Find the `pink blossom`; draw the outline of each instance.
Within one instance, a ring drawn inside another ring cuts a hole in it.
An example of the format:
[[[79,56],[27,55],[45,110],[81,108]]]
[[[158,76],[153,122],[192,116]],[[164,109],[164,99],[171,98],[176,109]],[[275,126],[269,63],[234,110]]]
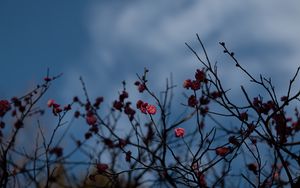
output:
[[[178,137],[183,137],[185,133],[185,129],[183,128],[175,128],[175,136]]]
[[[156,107],[153,105],[148,105],[146,108],[148,113],[152,115],[154,115],[156,112]]]
[[[55,103],[56,102],[52,99],[50,99],[50,101],[49,99],[47,103],[48,107],[52,107]]]

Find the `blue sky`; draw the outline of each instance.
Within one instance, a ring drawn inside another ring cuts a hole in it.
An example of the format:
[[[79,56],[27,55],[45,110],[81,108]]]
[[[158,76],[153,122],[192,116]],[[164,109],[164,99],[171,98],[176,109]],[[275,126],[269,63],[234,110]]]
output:
[[[1,87],[1,95],[8,97],[12,95],[18,95],[34,86],[45,74],[48,67],[50,68],[51,72],[56,74],[62,72],[79,63],[80,55],[84,49],[88,38],[84,25],[84,8],[87,6],[74,1],[70,7],[70,2],[64,2],[60,1],[48,3],[39,1],[0,1],[0,49],[1,79],[0,83]]]
[[[199,33],[206,46],[212,61],[218,61],[226,78],[224,82],[239,84],[243,81],[229,64],[229,59],[224,56],[217,42],[225,41],[231,49],[235,51],[239,60],[254,73],[262,73],[273,76],[280,86],[286,82],[288,78],[299,64],[300,38],[300,28],[299,24],[300,14],[300,6],[298,1],[290,1],[286,3],[279,1],[255,1],[243,2],[235,0],[224,1],[172,1],[167,1],[64,1],[0,1],[0,63],[1,67],[0,96],[4,98],[19,95],[33,87],[43,77],[48,67],[53,74],[65,73],[63,77],[56,83],[52,91],[51,96],[67,102],[66,95],[71,99],[73,95],[82,93],[80,84],[78,80],[79,76],[83,76],[93,96],[99,95],[108,96],[112,99],[117,96],[117,91],[121,90],[121,81],[126,80],[132,83],[136,78],[135,74],[142,71],[144,67],[148,67],[153,78],[152,86],[158,90],[163,88],[165,79],[172,71],[175,83],[181,85],[184,79],[192,76],[195,68],[199,67],[193,55],[185,47],[184,42],[196,43],[195,33]]]

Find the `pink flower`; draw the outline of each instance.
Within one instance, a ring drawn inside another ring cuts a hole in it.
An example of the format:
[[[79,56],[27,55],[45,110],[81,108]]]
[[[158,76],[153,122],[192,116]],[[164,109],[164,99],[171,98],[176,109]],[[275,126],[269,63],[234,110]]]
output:
[[[148,105],[146,108],[148,113],[152,115],[154,115],[156,112],[156,107],[153,105]]]
[[[183,137],[185,133],[185,129],[183,128],[175,128],[175,136],[178,137]]]
[[[49,99],[47,103],[48,107],[52,107],[55,103],[56,102],[52,99],[50,99],[50,101]]]
[[[151,115],[154,115],[156,112],[157,111],[155,106],[153,105],[148,104],[147,102],[142,102],[144,101],[141,100],[137,101],[136,106],[142,113],[147,114],[147,113]]]

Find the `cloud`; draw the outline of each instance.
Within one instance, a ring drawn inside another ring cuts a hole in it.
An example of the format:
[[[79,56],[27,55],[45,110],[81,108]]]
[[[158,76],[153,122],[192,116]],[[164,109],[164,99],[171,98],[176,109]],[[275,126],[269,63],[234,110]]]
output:
[[[220,41],[225,41],[230,49],[235,51],[239,60],[250,72],[257,74],[261,72],[266,75],[275,77],[274,81],[280,84],[286,83],[287,79],[295,70],[298,65],[300,46],[300,27],[298,23],[300,4],[297,0],[287,3],[276,1],[260,1],[242,2],[234,0],[224,2],[216,1],[191,1],[187,3],[183,1],[174,2],[170,1],[137,1],[122,3],[111,2],[107,3],[99,2],[91,5],[87,12],[87,29],[90,34],[90,45],[84,53],[83,60],[86,66],[74,68],[76,72],[81,71],[87,82],[98,92],[111,96],[111,92],[116,93],[115,88],[120,88],[122,80],[131,79],[137,72],[142,72],[144,67],[148,67],[156,81],[154,87],[158,88],[163,86],[166,77],[173,71],[175,82],[180,85],[187,76],[192,76],[195,68],[200,67],[192,53],[185,47],[184,42],[188,42],[200,51],[196,40],[195,33],[199,33],[213,62],[217,61],[222,67],[225,85],[229,86],[242,84],[245,80],[241,79],[233,65],[227,57],[223,55],[222,50],[218,43]],[[78,84],[67,84],[71,87],[78,87]],[[285,75],[284,79],[277,77],[277,75]]]

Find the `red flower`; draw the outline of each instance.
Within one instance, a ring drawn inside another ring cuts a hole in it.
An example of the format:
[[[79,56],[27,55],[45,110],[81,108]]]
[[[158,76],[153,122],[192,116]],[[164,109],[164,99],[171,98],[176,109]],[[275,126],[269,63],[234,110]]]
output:
[[[239,146],[240,144],[238,140],[235,136],[230,136],[228,140],[229,140],[230,143],[234,145]]]
[[[286,96],[282,96],[281,99],[282,102],[286,102],[288,99],[288,97]]]
[[[247,165],[248,169],[253,172],[253,173],[257,175],[257,165],[253,163],[251,163]]]
[[[138,87],[138,91],[141,93],[146,89],[146,85],[145,84],[138,81],[137,81],[133,84],[136,85]]]
[[[248,116],[247,112],[244,112],[240,114],[240,119],[243,121],[247,121],[248,120]]]
[[[146,88],[145,84],[139,84],[138,89],[141,94]]]
[[[64,111],[68,111],[71,110],[71,105],[69,104],[65,106],[64,107]]]
[[[92,113],[88,113],[86,117],[86,121],[88,125],[95,125],[97,121],[97,120],[96,116]]]
[[[62,109],[58,106],[59,107],[54,107],[53,109],[53,113],[56,115],[62,111]]]
[[[124,99],[128,98],[129,95],[128,94],[126,91],[123,91],[122,94],[119,95],[119,100],[122,102],[124,102]]]
[[[99,105],[103,102],[104,98],[103,97],[99,97],[97,98],[96,99],[94,105],[94,107],[99,108]]]
[[[201,115],[205,116],[209,111],[209,110],[208,106],[203,107],[205,108],[201,107],[200,110]]]
[[[175,128],[175,136],[178,137],[183,137],[185,133],[185,129],[183,128]]]
[[[197,80],[193,80],[195,81],[192,81],[191,85],[191,89],[194,90],[199,90],[200,88],[200,82]]]
[[[216,154],[221,156],[225,156],[230,150],[228,147],[220,147],[216,149]]]
[[[48,107],[52,107],[55,103],[56,102],[52,99],[50,99],[50,101],[49,99],[47,103]]]
[[[200,185],[204,187],[207,187],[207,185],[204,174],[202,172],[198,172],[198,180]]]
[[[131,103],[129,102],[127,102],[124,108],[124,110],[125,114],[130,115],[134,115],[135,114],[135,110],[133,110],[130,106]]]
[[[123,103],[120,101],[115,100],[113,104],[113,107],[118,110],[121,111],[122,111]]]
[[[148,105],[146,108],[148,113],[152,115],[154,115],[156,112],[156,107],[153,105]]]
[[[18,129],[22,128],[24,124],[23,123],[21,120],[17,120],[14,125],[16,129]]]
[[[197,80],[201,82],[206,80],[206,75],[203,68],[202,70],[197,69],[196,73],[195,74],[196,81]]]
[[[148,103],[143,103],[140,108],[141,112],[145,114],[147,114],[147,109]]]
[[[150,105],[146,102],[141,101],[143,100],[138,100],[136,104],[136,106],[142,113],[147,114],[147,113],[151,115],[154,115],[156,112],[156,107],[154,105]]]
[[[200,98],[200,103],[201,105],[205,105],[209,104],[210,100],[207,98],[203,96]]]
[[[190,79],[188,79],[184,81],[183,86],[184,88],[189,89],[191,87],[192,83]]]
[[[119,147],[123,148],[124,147],[127,145],[127,141],[123,139],[119,139]]]
[[[0,117],[4,116],[6,112],[10,110],[11,107],[10,106],[9,102],[6,100],[1,100],[0,103]]]
[[[96,165],[96,167],[98,171],[98,173],[102,173],[106,171],[108,169],[108,165],[103,163],[100,163]]]
[[[198,102],[195,96],[193,95],[191,95],[188,100],[188,105],[192,107],[195,107],[198,103]]]
[[[256,96],[253,100],[253,102],[252,102],[254,107],[259,107],[262,103],[262,101],[257,97]]]
[[[136,106],[139,110],[140,109],[143,103],[143,101],[142,100],[138,100],[136,104]]]
[[[215,91],[210,94],[213,99],[216,99],[222,96],[222,92],[218,91]]]

